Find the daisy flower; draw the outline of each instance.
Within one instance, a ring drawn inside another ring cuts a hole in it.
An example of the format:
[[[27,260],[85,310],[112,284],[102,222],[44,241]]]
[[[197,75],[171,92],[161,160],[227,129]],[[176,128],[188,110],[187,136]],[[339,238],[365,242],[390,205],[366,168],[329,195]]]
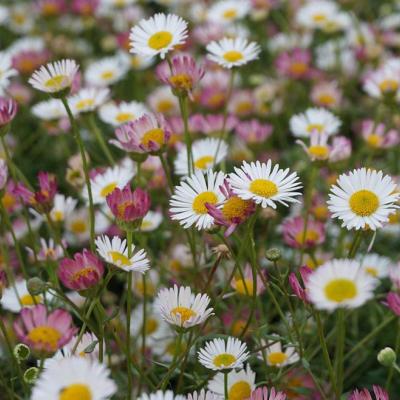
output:
[[[110,102],[105,104],[99,108],[99,116],[102,121],[115,127],[117,127],[130,121],[140,118],[144,114],[148,112],[144,104],[136,101],[129,102],[119,102],[121,103]]]
[[[396,68],[389,64],[388,64],[375,71],[374,71],[367,75],[364,81],[363,88],[368,95],[374,98],[383,98],[392,97],[398,100],[400,95],[400,80],[399,69],[397,66]]]
[[[122,240],[119,236],[114,236],[111,241],[108,236],[103,235],[97,238],[95,242],[98,254],[108,263],[113,265],[118,268],[125,271],[130,271],[144,273],[150,268],[148,259],[145,250],[142,249],[135,253],[134,254],[135,247],[132,243],[131,247],[130,256],[128,255],[129,251],[126,240]]]
[[[304,28],[312,29],[316,29],[329,30],[330,22],[335,20],[339,11],[336,3],[332,1],[322,0],[317,1],[309,2],[299,8],[296,17],[297,22]]]
[[[229,372],[227,376],[228,384],[228,399],[246,400],[250,397],[252,392],[255,388],[255,380],[256,374],[251,370],[249,364],[246,368],[239,371],[233,370]],[[208,389],[215,393],[223,398],[225,393],[224,384],[224,380],[225,372],[218,372],[214,377],[208,384]]]
[[[53,94],[68,92],[78,71],[79,67],[74,60],[66,59],[56,62],[47,64],[34,72],[28,82],[36,89],[43,92]]]
[[[155,211],[148,211],[148,212],[144,217],[141,224],[140,230],[143,232],[148,232],[153,231],[159,227],[162,222],[163,218],[163,216],[161,212]]]
[[[82,113],[91,112],[95,110],[104,103],[107,99],[109,95],[109,88],[82,88],[79,92],[68,99],[68,102],[71,109],[72,113],[76,115]]]
[[[289,169],[284,170],[280,169],[278,164],[272,168],[272,163],[269,159],[267,163],[261,163],[258,161],[250,163],[244,161],[241,168],[235,168],[235,173],[229,174],[228,181],[234,193],[244,200],[252,200],[257,204],[261,204],[262,208],[271,207],[275,210],[278,202],[288,207],[288,203],[299,202],[295,197],[301,195],[298,191],[302,186],[298,181],[298,177],[295,171],[289,175]]]
[[[370,393],[367,389],[362,389],[361,391],[357,390],[354,390],[351,394],[349,398],[349,400],[373,400]],[[389,400],[389,396],[387,392],[383,388],[379,387],[381,386],[373,385],[374,400]]]
[[[53,207],[49,214],[51,219],[55,222],[62,222],[67,219],[74,210],[78,202],[77,200],[71,197],[67,197],[61,194],[55,194],[54,200]]]
[[[199,362],[208,369],[217,370],[223,370],[235,368],[242,368],[242,366],[249,356],[249,351],[248,353],[246,344],[235,338],[230,337],[226,340],[218,338],[206,343],[205,347],[201,348],[198,353]]]
[[[312,272],[307,278],[306,287],[308,299],[314,304],[316,308],[332,311],[338,308],[356,308],[361,306],[368,300],[373,297],[373,291],[376,285],[376,279],[363,271],[359,261],[344,259],[338,259],[327,262]]]
[[[163,60],[169,51],[173,50],[176,46],[184,44],[188,35],[187,30],[187,22],[177,15],[158,13],[148,19],[139,21],[138,25],[133,27],[130,34],[131,46],[131,52],[148,58],[154,56],[159,55]]]
[[[333,217],[343,221],[342,226],[349,230],[354,228],[355,230],[367,228],[375,230],[388,221],[389,215],[395,212],[398,207],[395,203],[400,197],[400,193],[396,192],[396,184],[389,175],[384,176],[382,171],[377,171],[363,168],[354,170],[347,174],[340,175],[337,181],[337,184],[332,186],[329,194],[328,207]]]
[[[220,400],[220,397],[212,392],[202,389],[202,390],[198,392],[196,391],[187,395],[187,400]]]
[[[208,9],[207,16],[208,21],[212,23],[219,24],[229,24],[241,19],[245,17],[251,9],[251,5],[250,1],[246,0],[222,0],[216,2]]]
[[[206,138],[194,142],[192,145],[192,151],[193,163],[195,170],[202,171],[203,173],[212,168],[224,160],[228,152],[228,146],[226,142],[215,138]],[[174,162],[175,172],[179,175],[188,175],[188,170],[187,151],[186,147],[182,147],[178,153]]]
[[[232,39],[226,37],[218,41],[214,41],[208,44],[206,48],[208,52],[208,58],[225,68],[231,69],[230,68],[244,65],[253,60],[257,59],[261,50],[258,44],[254,42],[248,42],[247,39],[241,38]]]
[[[253,281],[253,271],[250,265],[246,263],[243,273],[243,277],[239,274],[235,276],[231,282],[231,286],[238,294],[246,296],[252,296],[255,289]],[[256,278],[257,282],[256,293],[258,295],[265,291],[265,285],[263,279],[258,273]]]
[[[156,392],[148,394],[144,393],[137,399],[140,400],[185,400],[185,397],[181,395],[175,395],[172,390],[168,390],[164,392],[161,389]]]
[[[205,294],[200,294],[194,295],[189,287],[179,287],[175,284],[174,287],[169,289],[162,289],[158,294],[156,300],[156,307],[165,321],[172,325],[183,328],[189,328],[200,324],[206,321],[209,317],[213,315],[213,308],[208,308],[211,299]]]
[[[278,391],[273,387],[269,389],[265,386],[261,387],[260,387],[253,391],[249,399],[250,400],[286,400],[287,396],[284,392]]]
[[[13,99],[0,97],[0,128],[1,128],[11,123],[11,122],[15,117],[18,110],[18,106],[16,101]]]
[[[120,57],[116,56],[111,56],[100,59],[93,62],[86,68],[85,75],[85,80],[88,85],[98,87],[103,87],[111,85],[123,79],[129,68],[127,64]]]
[[[383,278],[388,277],[393,264],[390,258],[386,257],[374,253],[370,253],[359,259],[361,265],[361,269],[368,274],[374,277],[379,278]]]
[[[29,292],[27,288],[25,280],[14,281],[14,285],[4,288],[2,292],[2,296],[0,300],[0,303],[3,309],[16,313],[20,312],[22,308],[27,307],[32,307],[36,305],[44,302],[43,296],[39,295],[32,296]]]
[[[214,218],[208,214],[206,204],[216,204],[222,202],[224,197],[219,187],[224,183],[225,176],[223,172],[214,172],[209,170],[205,176],[201,171],[196,171],[193,175],[183,180],[180,185],[175,187],[175,192],[171,198],[170,205],[171,219],[178,220],[181,225],[186,229],[195,224],[198,230],[210,228],[214,222]]]
[[[325,229],[324,224],[318,221],[311,219],[308,220],[307,227],[306,231],[304,233],[304,218],[300,216],[288,219],[282,223],[282,228],[283,236],[285,243],[289,246],[293,248],[300,248],[311,249],[318,245],[322,244],[325,240]]]
[[[76,399],[105,400],[110,399],[117,390],[117,386],[110,377],[110,372],[105,366],[97,361],[86,358],[77,357],[49,360],[47,368],[41,373],[33,388],[31,400],[39,400],[46,399],[50,400],[63,399]]]
[[[310,137],[311,133],[315,131],[319,133],[323,132],[330,136],[336,134],[341,124],[341,122],[334,114],[327,110],[322,108],[308,108],[305,113],[298,114],[291,117],[289,122],[291,131],[295,137]]]
[[[93,200],[94,204],[105,204],[107,196],[113,192],[115,188],[124,188],[131,180],[135,174],[133,170],[129,170],[125,168],[117,166],[107,168],[103,173],[98,174],[90,181],[92,192]],[[87,186],[83,190],[82,194],[85,199],[88,199],[88,195]]]
[[[176,115],[179,111],[179,103],[177,97],[173,93],[170,86],[161,86],[152,91],[148,97],[147,101],[152,111],[168,116]]]
[[[58,120],[67,117],[67,113],[63,105],[61,100],[57,99],[51,99],[42,101],[34,105],[31,109],[32,114],[36,117],[44,121],[49,121]]]
[[[5,90],[9,86],[10,82],[10,78],[18,74],[16,70],[12,68],[12,61],[10,56],[4,52],[0,52],[0,95],[3,95]]]
[[[287,346],[285,350],[286,351],[282,351],[282,347],[281,342],[278,341],[265,348],[265,354],[267,365],[274,367],[282,368],[283,367],[294,363],[299,360],[299,356],[293,346]],[[259,352],[257,356],[259,359],[264,360],[263,352]],[[262,346],[268,345],[270,342],[261,341]]]
[[[56,245],[53,239],[49,239],[48,244],[44,238],[40,238],[40,250],[36,253],[37,260],[42,261],[46,261],[50,260],[52,261],[56,261],[63,257],[64,253],[62,245]],[[30,259],[35,260],[34,251],[27,247],[26,249],[30,256]],[[62,244],[65,245],[65,243]]]
[[[373,149],[382,149],[391,148],[399,144],[400,140],[400,135],[398,130],[394,129],[388,129],[384,123],[377,123],[372,120],[364,120],[361,125],[361,134],[366,143]]]

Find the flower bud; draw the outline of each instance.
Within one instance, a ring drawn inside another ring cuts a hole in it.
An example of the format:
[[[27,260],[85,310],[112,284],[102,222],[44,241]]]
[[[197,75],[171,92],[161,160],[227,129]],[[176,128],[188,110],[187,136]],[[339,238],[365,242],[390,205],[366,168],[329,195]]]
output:
[[[270,261],[278,261],[281,257],[281,252],[279,249],[275,248],[272,248],[266,251],[266,258]]]
[[[396,354],[392,348],[388,347],[387,347],[383,349],[378,353],[377,359],[379,363],[386,367],[390,367],[391,366],[395,363],[396,359]]]
[[[32,296],[36,296],[42,293],[46,290],[46,283],[41,280],[41,279],[37,277],[32,277],[34,278],[30,278],[27,282],[27,287],[28,291]]]
[[[28,368],[24,373],[23,378],[26,383],[31,384],[35,383],[39,375],[39,369],[36,367],[30,367],[32,368]]]
[[[25,360],[29,358],[30,354],[30,350],[28,346],[22,343],[20,343],[15,346],[13,351],[14,355],[18,362],[24,361]]]

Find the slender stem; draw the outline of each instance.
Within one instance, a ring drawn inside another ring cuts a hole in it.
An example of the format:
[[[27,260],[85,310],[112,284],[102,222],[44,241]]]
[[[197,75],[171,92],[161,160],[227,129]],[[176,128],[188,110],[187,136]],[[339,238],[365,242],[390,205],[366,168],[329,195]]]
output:
[[[354,238],[349,250],[348,257],[349,258],[354,258],[359,247],[361,243],[363,231],[360,229],[356,231]]]
[[[188,176],[192,176],[191,175],[194,171],[192,152],[192,145],[188,121],[188,107],[187,96],[178,96],[179,102],[180,110],[184,126],[184,137],[187,150],[187,160]]]
[[[168,371],[161,384],[161,390],[165,390],[166,387],[169,381],[169,379],[179,363],[178,357],[182,346],[183,333],[183,329],[180,329],[178,334],[176,338],[174,353],[174,354],[170,369]],[[180,358],[183,360],[184,356]],[[188,343],[188,347],[189,349],[189,345]],[[186,351],[185,354],[186,356]]]
[[[167,161],[162,153],[160,153],[159,156],[162,166],[164,173],[167,179],[168,185],[172,193],[174,185],[173,183],[171,174],[169,166]]]
[[[147,322],[147,306],[146,308],[147,295],[146,278],[144,274],[142,275],[143,291],[143,311],[142,332],[142,356],[143,366],[145,366],[146,346],[146,332],[147,326],[146,328]]]
[[[127,290],[127,294],[126,329],[126,350],[128,378],[128,388],[127,399],[131,400],[132,396],[132,390],[133,386],[131,369],[132,358],[131,349],[131,340],[130,333],[131,319],[132,297],[132,271],[128,271]],[[132,254],[132,231],[126,231],[127,240],[128,254],[128,258],[130,258]]]
[[[224,396],[225,400],[228,400],[228,373],[226,370],[224,373]]]
[[[344,310],[340,308],[337,312],[337,339],[335,359],[336,373],[336,394],[337,400],[341,400],[340,399],[342,393],[343,381],[343,366],[344,362],[343,355],[344,357],[345,337],[345,331]]]
[[[94,113],[90,113],[88,116],[87,120],[91,130],[93,133],[102,150],[108,161],[108,163],[112,165],[116,163],[106,143],[102,134],[97,125],[95,120]]]

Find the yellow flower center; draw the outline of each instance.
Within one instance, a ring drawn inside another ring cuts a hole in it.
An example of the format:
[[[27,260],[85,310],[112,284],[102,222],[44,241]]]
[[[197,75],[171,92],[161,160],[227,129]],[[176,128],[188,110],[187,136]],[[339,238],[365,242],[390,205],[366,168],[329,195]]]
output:
[[[304,74],[308,69],[308,65],[302,62],[292,62],[290,66],[290,72],[297,75]]]
[[[269,180],[263,179],[256,179],[250,183],[250,191],[255,194],[263,197],[268,198],[275,196],[278,192],[278,188],[276,184],[273,182]]]
[[[164,144],[164,131],[160,128],[156,128],[148,131],[144,134],[141,141],[144,146],[148,147],[150,142],[154,142],[161,146]]]
[[[93,106],[95,103],[94,99],[83,99],[79,101],[78,101],[75,106],[77,110],[82,110]]]
[[[245,381],[238,381],[231,386],[228,392],[228,400],[243,400],[249,398],[251,394],[251,387],[249,383]]]
[[[324,126],[322,124],[318,124],[316,123],[314,124],[309,124],[307,128],[307,131],[310,133],[314,131],[318,131],[316,132],[320,133],[324,130]]]
[[[366,139],[367,143],[370,147],[375,148],[379,147],[382,141],[382,137],[380,135],[373,133],[369,135],[368,135]]]
[[[115,182],[111,182],[113,183],[110,183],[104,187],[103,188],[100,192],[100,196],[103,198],[104,198],[111,193],[112,193],[117,186],[117,183]]]
[[[398,81],[394,79],[384,79],[379,85],[380,90],[384,93],[393,92],[397,91],[399,86]]]
[[[334,96],[331,95],[327,93],[324,93],[318,96],[318,98],[319,103],[320,103],[323,105],[328,106],[334,104],[335,100]]]
[[[374,277],[377,277],[378,276],[378,272],[376,268],[372,267],[365,267],[365,272]]]
[[[319,234],[315,230],[307,229],[305,236],[305,242],[313,242],[317,241],[319,238]],[[295,235],[295,241],[301,245],[304,243],[303,240],[303,232],[301,231]]]
[[[52,351],[56,351],[58,346],[58,342],[62,336],[60,332],[54,328],[49,326],[39,326],[32,329],[27,335],[28,339],[36,345],[42,345],[48,348]]]
[[[326,285],[324,289],[326,297],[331,301],[338,303],[344,302],[344,301],[353,299],[357,294],[357,287],[353,281],[345,278],[338,278],[332,280]]]
[[[236,357],[231,354],[225,353],[217,355],[214,359],[213,362],[216,367],[228,367],[233,364],[236,360]]]
[[[312,17],[312,19],[316,22],[322,22],[326,21],[327,18],[325,14],[314,14]]]
[[[87,228],[86,222],[82,219],[78,219],[74,221],[73,221],[71,225],[71,231],[76,234],[80,234],[86,232]]]
[[[393,213],[388,216],[389,220],[389,224],[398,224],[400,221],[400,212],[398,211],[394,213]]]
[[[287,360],[288,356],[285,353],[281,352],[275,352],[268,354],[268,356],[267,356],[269,364],[274,365],[279,365],[283,363]]]
[[[226,19],[230,20],[236,18],[237,14],[237,10],[233,8],[232,8],[224,11],[223,16]]]
[[[246,278],[244,280],[240,278],[235,280],[235,288],[237,292],[243,295],[252,295],[254,290],[253,283],[252,279]]]
[[[212,156],[204,156],[199,158],[194,162],[194,166],[198,169],[203,169],[201,170],[211,167],[214,161],[214,157]]]
[[[241,114],[246,114],[252,111],[253,108],[253,104],[249,101],[241,101],[243,102],[239,102],[236,106],[236,113]]]
[[[92,393],[88,385],[79,383],[75,383],[77,384],[72,384],[62,389],[59,394],[59,400],[92,400],[93,398]]]
[[[115,74],[114,75],[114,71],[110,70],[105,70],[107,71],[103,71],[100,76],[101,78],[101,79],[105,80],[109,80],[113,78]]]
[[[191,90],[193,86],[193,82],[191,77],[187,74],[178,74],[173,76],[169,79],[172,85],[180,89],[187,90]]]
[[[174,107],[174,103],[171,100],[167,99],[162,99],[164,100],[160,100],[157,105],[157,111],[161,113],[167,113],[171,111]]]
[[[121,112],[117,114],[116,119],[119,123],[122,123],[130,121],[134,119],[134,115],[132,113],[126,112]]]
[[[195,198],[192,205],[193,210],[198,214],[207,214],[208,211],[205,205],[206,203],[215,204],[216,204],[218,199],[215,193],[210,191],[206,191],[206,192],[201,193],[195,197]]]
[[[191,318],[197,315],[196,312],[189,308],[185,307],[178,306],[178,307],[173,308],[170,313],[171,313],[171,316],[175,316],[178,314],[180,315],[181,321],[182,324],[187,321]]]
[[[222,213],[224,217],[228,220],[232,220],[234,218],[245,218],[246,214],[246,210],[247,210],[251,202],[247,200],[242,199],[237,196],[232,196],[225,202],[222,209]]]
[[[58,8],[56,4],[52,3],[45,3],[42,8],[42,14],[45,16],[52,16],[57,15],[58,11]]]
[[[370,216],[378,209],[379,205],[379,200],[378,196],[374,193],[368,190],[360,190],[351,195],[349,201],[350,207],[353,212],[357,215],[363,217]]]
[[[18,25],[23,25],[25,23],[26,19],[25,15],[24,15],[20,13],[16,13],[11,16],[11,17],[14,22]]]
[[[2,198],[1,200],[3,205],[6,209],[10,209],[11,208],[16,204],[16,200],[15,196],[14,196],[8,192],[6,192]]]
[[[121,253],[116,251],[109,251],[108,254],[112,259],[112,262],[119,265],[123,266],[127,266],[131,264],[131,263],[128,257],[127,257]]]
[[[156,319],[150,318],[151,319],[147,319],[146,323],[145,330],[147,334],[151,334],[155,332],[158,328],[158,322]]]
[[[310,146],[308,149],[309,153],[317,159],[320,160],[324,160],[328,158],[329,154],[329,150],[327,146],[316,145],[314,146]]]
[[[49,79],[45,82],[45,87],[46,87],[50,89],[61,89],[66,86],[67,81],[67,77],[64,75],[57,75]]]
[[[166,31],[161,31],[154,34],[149,38],[148,42],[148,46],[153,49],[156,50],[160,50],[168,46],[171,42],[173,38],[172,34],[170,32]]]
[[[233,50],[226,52],[223,56],[223,58],[228,62],[229,62],[233,63],[241,60],[244,58],[242,53],[238,51],[234,50]]]
[[[78,271],[73,274],[71,280],[74,281],[75,281],[81,278],[87,278],[91,273],[95,272],[95,268],[88,266],[89,267],[85,267]]]
[[[153,223],[149,220],[147,220],[143,219],[141,225],[141,229],[150,229],[153,225]]]
[[[42,303],[42,296],[38,295],[37,296],[33,296],[29,294],[26,294],[20,297],[20,301],[23,306],[31,306],[37,304]]]
[[[64,213],[63,212],[59,210],[56,210],[51,213],[52,220],[56,221],[57,222],[63,221],[64,217]]]

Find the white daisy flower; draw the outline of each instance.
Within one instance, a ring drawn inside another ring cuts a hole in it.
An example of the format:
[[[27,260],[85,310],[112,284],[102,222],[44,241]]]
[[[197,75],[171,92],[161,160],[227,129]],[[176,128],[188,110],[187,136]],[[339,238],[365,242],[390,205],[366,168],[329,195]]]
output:
[[[328,207],[333,217],[343,221],[342,226],[349,230],[354,228],[355,230],[367,228],[374,230],[383,226],[389,219],[389,215],[395,212],[398,207],[395,203],[400,197],[400,193],[396,192],[396,184],[389,175],[384,176],[382,171],[375,171],[365,168],[361,168],[339,176],[336,185],[331,186],[328,203]]]
[[[375,98],[381,98],[389,96],[394,97],[397,101],[400,97],[400,73],[399,68],[392,64],[388,63],[381,68],[373,72],[366,77],[363,87],[367,94]]]
[[[246,344],[235,338],[230,337],[226,340],[219,338],[217,338],[206,343],[205,347],[200,349],[198,353],[199,362],[208,369],[217,370],[223,370],[235,368],[242,368],[243,364],[249,356]]]
[[[57,93],[69,89],[73,82],[75,76],[78,71],[79,67],[74,60],[69,59],[66,59],[52,63],[49,63],[34,72],[28,82],[37,90],[48,93]]]
[[[214,41],[208,44],[206,48],[209,53],[208,58],[225,68],[231,69],[230,68],[244,65],[253,60],[257,59],[261,50],[258,44],[254,42],[250,42],[243,38],[238,38],[232,39],[226,37],[218,41]]]
[[[98,173],[95,177],[90,180],[91,184],[92,193],[93,199],[94,204],[105,204],[107,195],[109,195],[116,187],[122,189],[130,182],[134,175],[134,171],[118,166],[116,166],[107,168],[103,173]],[[82,194],[85,199],[88,199],[88,191],[86,185],[83,190]]]
[[[101,0],[102,5],[106,7],[113,8],[123,8],[136,3],[137,0]]]
[[[109,88],[81,88],[78,93],[70,97],[68,100],[69,105],[73,114],[77,115],[77,114],[94,111],[106,101],[109,95]]]
[[[299,356],[293,346],[287,346],[285,350],[286,351],[282,351],[282,346],[280,342],[272,342],[264,351],[267,365],[280,368],[294,363],[299,360]],[[264,356],[262,351],[257,354],[258,359],[264,360]],[[261,346],[264,347],[270,343],[261,340]]]
[[[58,120],[67,117],[67,113],[63,105],[61,100],[57,99],[51,99],[42,101],[34,105],[31,109],[33,115],[40,119],[44,121],[49,121]]]
[[[107,103],[100,107],[99,112],[99,116],[102,121],[115,127],[122,125],[128,122],[139,118],[143,115],[148,112],[146,106],[142,103],[134,101],[129,102],[122,102],[118,103],[112,102]]]
[[[0,5],[0,25],[2,25],[7,19],[9,15],[8,7]]]
[[[228,152],[228,146],[225,141],[221,141],[215,138],[207,138],[196,141],[192,145],[193,164],[196,170],[202,171],[203,173],[212,168],[223,160],[224,160]],[[177,175],[188,175],[187,147],[181,147],[174,162],[175,171]]]
[[[3,289],[2,296],[0,300],[0,303],[3,309],[10,311],[14,313],[19,313],[23,307],[31,307],[36,305],[34,304],[42,304],[44,300],[42,295],[32,296],[28,291],[25,280],[21,280],[19,281],[15,281],[14,285],[10,285],[9,287]]]
[[[8,54],[4,52],[0,52],[0,95],[4,95],[5,90],[6,90],[10,83],[10,78],[16,75],[17,75],[17,71],[13,68],[12,67],[12,63],[11,58]]]
[[[151,394],[142,393],[138,400],[185,400],[185,397],[181,395],[176,395],[170,390],[168,390],[164,392],[161,390],[156,391],[158,392],[150,393]]]
[[[315,131],[319,133],[325,133],[329,136],[336,134],[341,124],[341,122],[334,114],[327,110],[322,108],[310,108],[306,110],[306,112],[295,115],[290,118],[290,129],[295,137],[310,137],[311,133]]]
[[[359,261],[347,259],[338,259],[327,262],[313,271],[313,273],[309,275],[306,284],[307,295],[316,308],[332,311],[338,308],[356,308],[361,306],[368,300],[373,297],[373,291],[376,285],[377,280],[362,269]]]
[[[160,86],[155,89],[148,97],[148,103],[152,111],[168,116],[172,115],[176,115],[179,111],[179,103],[176,97],[172,92],[170,86]]]
[[[50,212],[50,216],[53,221],[57,222],[61,222],[68,218],[75,208],[78,202],[77,200],[71,197],[67,197],[61,194],[56,194],[54,198],[53,208]]]
[[[390,258],[379,255],[380,254],[370,253],[359,259],[361,266],[365,273],[377,278],[384,278],[389,276],[390,271],[393,266],[393,264]]]
[[[100,59],[93,62],[88,66],[85,72],[85,80],[87,84],[91,86],[102,87],[108,86],[113,84],[123,79],[129,69],[127,64],[123,60],[121,57],[115,56],[111,56]]]
[[[276,209],[276,202],[280,203],[286,206],[290,203],[300,202],[294,198],[302,194],[296,190],[302,189],[302,185],[298,180],[297,172],[289,173],[288,167],[286,170],[280,169],[277,163],[272,169],[272,163],[269,159],[266,164],[258,161],[250,163],[244,161],[240,169],[235,167],[235,173],[229,174],[228,180],[233,190],[238,196],[244,200],[253,200],[256,204],[261,204],[262,208],[271,207]]]
[[[126,238],[122,240],[119,236],[114,236],[111,241],[108,236],[103,235],[96,238],[95,242],[97,251],[102,258],[108,263],[113,265],[125,271],[130,271],[143,273],[147,271],[150,267],[146,252],[142,249],[135,253],[134,254],[135,247],[132,243],[131,248],[131,256],[129,256]]]
[[[206,321],[210,316],[214,315],[213,308],[208,308],[211,299],[205,294],[192,294],[190,287],[179,287],[175,284],[174,287],[169,289],[163,289],[158,293],[155,304],[163,319],[170,324],[184,328],[189,328],[202,323]]]
[[[245,369],[238,371],[233,370],[229,372],[227,377],[228,383],[228,399],[238,399],[242,400],[250,398],[251,393],[255,388],[255,380],[256,374],[251,369],[248,364]],[[208,384],[208,389],[215,393],[223,398],[225,394],[224,381],[224,377],[225,373],[219,371],[214,377]]]
[[[48,368],[42,371],[32,390],[31,400],[41,400],[46,399],[51,400],[70,399],[108,400],[117,391],[117,387],[113,380],[109,377],[110,373],[103,363],[101,364],[94,360],[82,357],[69,357],[71,358],[56,359],[48,361]]]
[[[202,390],[198,392],[196,391],[187,395],[187,400],[219,400],[223,399],[219,396],[210,391],[202,389]]]
[[[198,230],[210,228],[214,222],[214,218],[208,214],[206,203],[215,204],[221,203],[224,198],[220,188],[225,178],[224,172],[214,172],[209,170],[205,176],[201,171],[197,171],[190,177],[185,178],[180,185],[175,187],[175,191],[170,200],[170,205],[171,219],[178,220],[181,225],[186,229],[195,224]]]
[[[27,34],[33,30],[35,22],[34,14],[35,15],[32,11],[29,3],[17,3],[13,2],[15,3],[9,7],[9,11],[7,21],[6,19],[7,24],[11,31],[20,34]]]
[[[155,211],[148,211],[148,213],[143,217],[141,225],[140,230],[144,232],[148,232],[153,231],[159,227],[162,222],[163,218],[163,216],[161,212]]]
[[[250,1],[246,0],[222,0],[216,2],[208,9],[207,16],[207,20],[210,22],[220,24],[229,24],[241,19],[245,17],[249,12],[251,8]]]
[[[146,57],[150,57],[158,55],[163,59],[167,53],[175,47],[184,44],[188,35],[187,30],[187,22],[177,15],[158,13],[148,19],[139,21],[138,25],[134,26],[130,32],[131,48],[130,52]]]

